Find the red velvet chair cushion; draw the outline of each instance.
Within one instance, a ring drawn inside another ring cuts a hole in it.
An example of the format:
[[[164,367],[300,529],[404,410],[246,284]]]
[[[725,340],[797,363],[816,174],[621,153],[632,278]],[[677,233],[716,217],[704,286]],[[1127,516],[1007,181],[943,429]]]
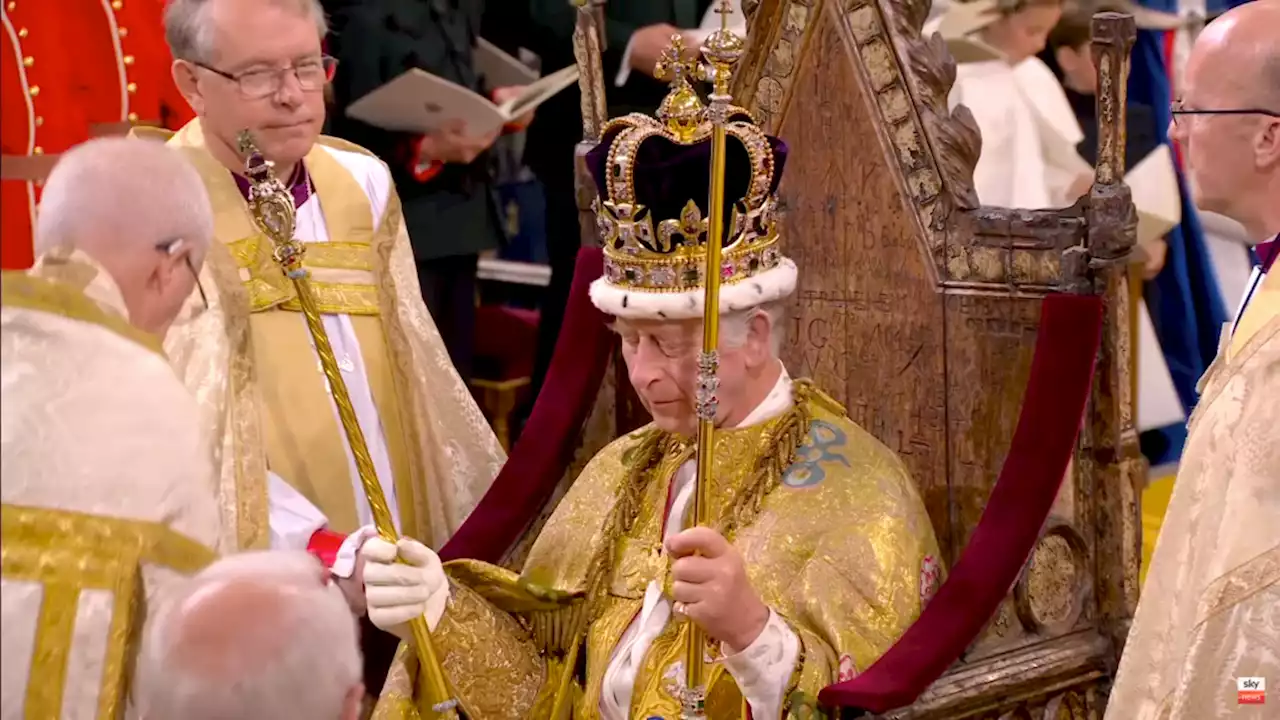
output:
[[[531,523],[551,495],[570,462],[580,440],[582,427],[593,407],[616,340],[608,325],[608,317],[596,310],[587,292],[591,282],[603,273],[603,252],[597,248],[583,248],[579,253],[563,324],[546,378],[530,416],[503,469],[477,507],[439,553],[443,560],[468,558],[497,563]]]
[[[495,305],[484,305],[477,308],[473,375],[479,379],[499,381],[531,377],[533,369],[539,313],[534,310]]]
[[[828,686],[818,698],[825,705],[882,714],[911,704],[960,657],[991,617],[1017,578],[1037,540],[1063,480],[1091,390],[1103,319],[1101,299],[1094,296],[1054,295],[1043,300],[1041,323],[1022,409],[1011,447],[978,526],[943,586],[904,636],[865,672],[852,680]]]

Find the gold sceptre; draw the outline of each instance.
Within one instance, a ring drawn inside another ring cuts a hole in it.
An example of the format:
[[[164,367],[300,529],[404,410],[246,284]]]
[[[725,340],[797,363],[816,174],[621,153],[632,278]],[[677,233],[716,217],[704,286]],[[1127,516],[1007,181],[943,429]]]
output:
[[[707,38],[700,51],[709,63],[708,73],[713,85],[706,113],[712,127],[712,137],[704,301],[702,350],[698,365],[697,411],[699,418],[693,516],[695,526],[710,524],[708,493],[713,458],[715,424],[718,408],[718,382],[719,300],[722,247],[724,233],[726,126],[731,104],[730,85],[733,68],[744,52],[744,41],[728,29],[728,20],[733,11],[730,1],[722,0],[716,11],[721,17],[721,28]],[[705,720],[706,672],[704,656],[706,644],[703,630],[691,622],[686,651],[686,684],[682,706],[682,720]]]
[[[349,444],[379,535],[388,542],[397,542],[398,534],[343,378],[341,374],[311,288],[309,272],[303,265],[305,246],[294,238],[296,211],[291,192],[275,175],[272,164],[259,151],[249,130],[239,134],[239,150],[246,159],[246,176],[250,182],[249,205],[253,219],[273,244],[273,257],[292,282]],[[450,689],[444,669],[436,654],[425,618],[419,615],[410,624],[421,670],[420,683],[426,703],[421,713],[422,719],[439,718],[455,720],[459,718],[459,704]]]

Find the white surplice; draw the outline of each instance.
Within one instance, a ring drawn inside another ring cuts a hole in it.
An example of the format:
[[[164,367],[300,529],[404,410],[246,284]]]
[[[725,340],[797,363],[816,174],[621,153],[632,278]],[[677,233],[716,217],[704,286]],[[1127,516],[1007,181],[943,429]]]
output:
[[[1014,66],[1003,60],[963,63],[957,66],[957,77],[948,99],[950,108],[963,103],[972,112],[982,137],[982,150],[973,179],[981,204],[1003,207],[1036,209],[1067,206],[1075,200],[1068,192],[1078,177],[1092,171],[1075,149],[1084,136],[1061,88],[1044,62],[1032,57]]]

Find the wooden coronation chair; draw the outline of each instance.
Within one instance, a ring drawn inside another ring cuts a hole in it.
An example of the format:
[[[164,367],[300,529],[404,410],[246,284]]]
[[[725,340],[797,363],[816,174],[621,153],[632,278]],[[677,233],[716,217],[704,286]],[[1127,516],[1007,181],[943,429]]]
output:
[[[982,142],[969,110],[946,106],[956,67],[941,37],[921,37],[929,0],[744,0],[749,26],[747,53],[738,65],[735,98],[771,133],[792,141],[780,197],[787,254],[803,269],[791,307],[787,363],[792,372],[812,379],[846,405],[852,417],[902,456],[922,490],[949,568],[948,578],[916,623],[875,665],[821,693],[823,704],[847,717],[1041,719],[1100,717],[1137,598],[1140,551],[1138,501],[1144,467],[1134,430],[1126,260],[1133,245],[1136,218],[1123,175],[1124,90],[1134,26],[1129,15],[1104,14],[1094,19],[1095,55],[1099,69],[1100,148],[1096,184],[1074,206],[1058,210],[1019,210],[978,206],[972,178]],[[586,247],[580,255],[564,326],[543,392],[509,461],[478,509],[440,553],[444,559],[467,557],[514,564],[590,452],[638,422],[616,362],[616,342],[587,297],[587,284],[601,273],[600,250]],[[584,245],[593,244],[592,187],[581,164],[603,111],[593,90],[604,86],[590,53],[599,47],[586,7],[579,10],[579,62],[584,71],[584,142],[578,152]]]

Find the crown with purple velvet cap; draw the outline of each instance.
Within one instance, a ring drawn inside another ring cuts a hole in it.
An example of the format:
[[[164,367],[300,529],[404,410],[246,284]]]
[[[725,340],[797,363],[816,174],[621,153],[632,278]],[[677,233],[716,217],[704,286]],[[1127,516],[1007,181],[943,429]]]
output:
[[[692,82],[705,79],[706,70],[695,61],[685,60],[682,39],[675,35],[657,74],[671,80],[671,89],[654,117],[635,113],[611,120],[603,129],[601,142],[588,156],[588,165],[598,187],[597,224],[604,246],[604,275],[591,284],[591,300],[604,313],[623,318],[686,319],[703,317],[711,166],[712,124]],[[780,254],[776,194],[787,152],[785,143],[762,132],[746,110],[731,106],[726,122],[727,148],[725,163],[725,230],[722,245],[720,304],[722,312],[744,309],[786,297],[796,288],[796,264]]]

